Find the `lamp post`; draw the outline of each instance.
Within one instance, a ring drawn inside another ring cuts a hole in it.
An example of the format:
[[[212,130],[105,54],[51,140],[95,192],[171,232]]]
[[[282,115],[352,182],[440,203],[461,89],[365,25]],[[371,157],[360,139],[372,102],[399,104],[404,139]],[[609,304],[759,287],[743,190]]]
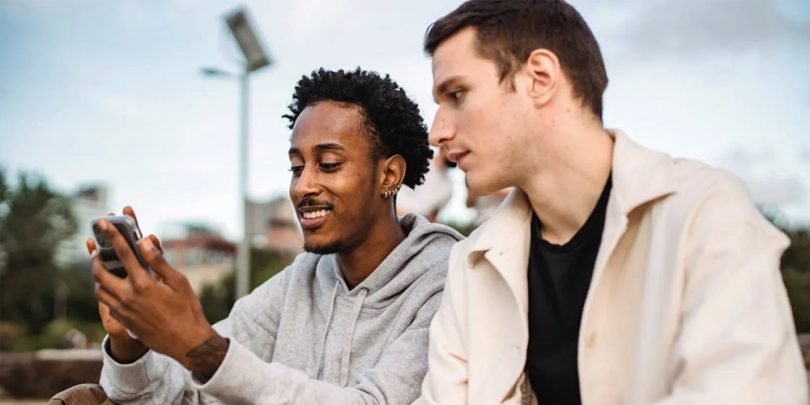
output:
[[[239,46],[245,58],[241,73],[233,73],[217,68],[206,67],[200,70],[205,76],[213,76],[237,78],[240,84],[240,125],[239,129],[240,137],[239,159],[240,165],[239,174],[240,200],[242,207],[242,238],[237,251],[235,294],[236,300],[249,292],[250,276],[250,251],[251,245],[248,221],[248,148],[249,126],[249,78],[251,73],[271,64],[271,61],[264,51],[252,29],[245,10],[240,8],[224,16],[228,26]]]

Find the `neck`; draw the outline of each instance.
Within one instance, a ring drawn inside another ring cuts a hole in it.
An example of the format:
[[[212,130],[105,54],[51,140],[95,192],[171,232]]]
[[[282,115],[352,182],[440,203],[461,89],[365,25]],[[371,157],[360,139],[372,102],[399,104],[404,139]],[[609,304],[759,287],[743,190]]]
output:
[[[367,231],[368,237],[359,244],[351,249],[336,254],[340,269],[349,288],[352,289],[368,277],[391,252],[397,246],[405,239],[405,234],[392,207],[382,220],[375,221]]]
[[[557,140],[557,144],[552,146],[545,152],[539,169],[528,175],[525,182],[519,186],[528,196],[533,210],[544,224],[541,232],[543,239],[556,244],[563,244],[569,241],[585,223],[595,207],[611,172],[613,147],[613,140],[602,127],[600,121],[594,120],[578,120],[579,125],[560,126],[553,128],[549,138]]]

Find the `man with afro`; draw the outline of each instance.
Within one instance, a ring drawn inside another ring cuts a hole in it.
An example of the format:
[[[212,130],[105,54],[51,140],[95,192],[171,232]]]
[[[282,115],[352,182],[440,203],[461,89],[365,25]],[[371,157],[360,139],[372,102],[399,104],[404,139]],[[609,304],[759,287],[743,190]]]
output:
[[[108,336],[105,340],[101,384],[109,398],[119,403],[259,403],[288,404],[409,403],[417,398],[427,367],[428,329],[441,300],[450,247],[462,237],[453,230],[413,214],[396,217],[395,197],[402,184],[412,188],[422,183],[432,153],[427,144],[427,130],[416,105],[390,77],[358,69],[353,71],[317,71],[299,80],[287,116],[292,132],[289,156],[291,176],[289,192],[304,235],[305,251],[292,264],[236,303],[228,318],[212,326],[207,322],[185,277],[165,262],[153,236],[138,243],[157,279],[141,267],[114,226],[104,227],[130,276],[120,280],[106,271],[97,253],[92,254],[93,271],[99,287],[100,310]],[[95,245],[89,239],[88,248],[95,252]],[[124,213],[135,216],[130,207]]]

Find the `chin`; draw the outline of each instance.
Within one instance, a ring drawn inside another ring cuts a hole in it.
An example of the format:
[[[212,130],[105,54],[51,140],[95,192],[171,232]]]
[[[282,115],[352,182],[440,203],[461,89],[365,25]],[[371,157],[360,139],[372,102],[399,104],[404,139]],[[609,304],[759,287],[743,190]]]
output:
[[[489,179],[471,176],[468,174],[465,179],[466,184],[468,189],[472,192],[481,195],[485,195],[493,193],[499,191],[506,186],[501,186],[489,180]]]
[[[327,241],[315,241],[305,240],[304,249],[306,252],[318,254],[331,254],[336,253],[342,250],[343,245],[342,241],[337,240]]]

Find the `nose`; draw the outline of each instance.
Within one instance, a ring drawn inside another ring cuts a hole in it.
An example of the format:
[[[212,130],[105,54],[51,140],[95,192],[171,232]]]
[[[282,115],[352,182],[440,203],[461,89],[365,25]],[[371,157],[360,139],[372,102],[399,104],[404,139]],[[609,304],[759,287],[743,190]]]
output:
[[[447,142],[452,140],[455,136],[455,129],[452,123],[448,112],[440,107],[436,113],[429,134],[429,143],[434,146],[442,147]]]
[[[293,201],[297,201],[306,197],[311,197],[317,195],[320,189],[317,177],[317,170],[309,167],[312,165],[305,165],[304,167],[298,176],[293,175],[291,179],[290,190],[290,196]]]

